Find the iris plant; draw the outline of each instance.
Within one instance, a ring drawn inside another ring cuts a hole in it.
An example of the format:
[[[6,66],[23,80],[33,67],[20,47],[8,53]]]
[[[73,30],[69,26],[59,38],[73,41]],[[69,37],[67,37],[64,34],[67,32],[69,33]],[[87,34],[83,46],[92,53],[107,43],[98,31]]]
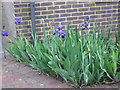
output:
[[[60,24],[58,25],[54,25],[56,24],[52,21],[54,20],[50,21],[49,20],[49,24],[53,25],[55,28],[55,33],[54,31],[53,35],[57,35],[62,38],[65,38],[66,34],[65,36],[65,31],[61,29],[64,27],[64,26]]]
[[[1,32],[2,36],[8,36],[10,34],[4,30],[5,28],[4,24],[2,27],[3,31]],[[21,23],[21,19],[20,18],[16,18],[15,20],[15,24],[20,24]]]
[[[66,34],[65,36],[65,31],[63,29],[62,31],[63,25],[56,25],[52,23],[55,23],[53,21],[49,21],[49,24],[53,24],[54,25],[55,29],[55,33],[54,31],[53,35],[57,35],[62,38],[65,38]],[[86,17],[84,20],[84,24],[82,24],[81,29],[82,30],[90,29],[88,28],[89,26],[89,17]]]
[[[88,29],[89,23],[89,17],[86,17],[84,21],[84,24],[82,24],[82,30]]]
[[[66,34],[65,36],[65,32],[66,31],[62,30],[63,25],[56,25],[55,27],[55,31],[53,35],[56,35],[56,33],[59,37],[64,38],[65,38]]]
[[[8,36],[10,34],[8,32],[4,31],[5,27],[4,24],[2,27],[3,31],[1,32],[2,36]]]
[[[8,32],[4,31],[2,31],[2,36],[8,36],[10,34]]]
[[[20,24],[21,23],[21,19],[20,18],[16,18],[15,20],[15,24]]]
[[[2,28],[3,29],[6,27],[3,25]]]

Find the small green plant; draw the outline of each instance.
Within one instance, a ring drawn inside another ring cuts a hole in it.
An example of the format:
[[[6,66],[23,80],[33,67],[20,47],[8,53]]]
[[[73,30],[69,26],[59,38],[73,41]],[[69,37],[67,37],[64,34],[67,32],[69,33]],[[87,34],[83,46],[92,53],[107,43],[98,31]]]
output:
[[[97,29],[97,25],[92,31],[93,32],[83,31],[82,31],[80,36],[78,32],[79,28],[77,26],[75,30],[74,31],[71,27],[70,29],[70,23],[64,33],[66,34],[65,38],[61,38],[57,36],[53,35],[47,37],[45,30],[44,31],[44,36],[41,42],[37,36],[34,37],[32,34],[32,36],[34,40],[34,45],[31,44],[26,37],[24,37],[21,35],[15,39],[16,40],[10,42],[10,46],[6,49],[15,59],[19,61],[20,64],[25,64],[31,66],[39,71],[43,73],[48,73],[54,76],[59,76],[63,78],[66,82],[70,81],[70,82],[75,84],[78,88],[82,85],[89,85],[98,84],[103,82],[120,81],[120,66],[119,61],[120,63],[119,53],[120,47],[119,43],[114,43],[112,41],[110,37],[110,33],[109,29],[111,28],[110,26],[102,31],[101,33],[101,31]],[[108,30],[108,34],[107,37],[104,37],[104,33],[107,32]]]

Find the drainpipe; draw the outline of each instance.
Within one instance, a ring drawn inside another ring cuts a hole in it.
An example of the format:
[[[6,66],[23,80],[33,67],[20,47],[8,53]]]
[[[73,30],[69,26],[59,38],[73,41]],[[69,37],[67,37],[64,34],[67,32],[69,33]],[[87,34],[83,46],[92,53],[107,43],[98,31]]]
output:
[[[30,10],[31,18],[31,29],[34,36],[35,36],[36,30],[35,17],[35,4],[34,0],[30,0],[30,8],[31,12]],[[34,46],[34,38],[32,38],[32,43]]]

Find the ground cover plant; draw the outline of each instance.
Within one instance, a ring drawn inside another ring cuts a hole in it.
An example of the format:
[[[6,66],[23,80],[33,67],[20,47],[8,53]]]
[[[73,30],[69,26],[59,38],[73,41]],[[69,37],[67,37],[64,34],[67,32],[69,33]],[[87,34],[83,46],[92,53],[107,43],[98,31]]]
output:
[[[82,86],[83,85],[90,85],[103,83],[110,82],[116,82],[120,81],[120,58],[119,54],[120,50],[120,46],[117,35],[116,36],[116,40],[112,41],[110,37],[111,36],[110,31],[111,26],[108,27],[103,30],[99,30],[97,25],[90,31],[84,29],[87,29],[88,24],[86,21],[85,25],[82,25],[82,30],[78,27],[77,27],[73,30],[68,23],[66,30],[62,30],[62,26],[58,24],[55,28],[55,32],[53,32],[53,34],[48,37],[44,29],[43,28],[44,36],[41,41],[37,36],[32,34],[33,39],[34,41],[34,45],[30,43],[28,39],[21,34],[12,41],[10,41],[10,45],[9,46],[6,50],[21,64],[25,64],[30,66],[34,68],[43,73],[48,73],[54,77],[58,76],[63,78],[66,82],[70,82],[74,84],[78,87]],[[108,32],[106,37],[104,37],[105,32]]]

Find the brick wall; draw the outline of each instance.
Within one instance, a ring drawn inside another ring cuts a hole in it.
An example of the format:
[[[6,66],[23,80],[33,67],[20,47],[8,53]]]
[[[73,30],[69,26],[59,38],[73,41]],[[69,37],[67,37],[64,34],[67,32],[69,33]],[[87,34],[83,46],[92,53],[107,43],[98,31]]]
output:
[[[76,25],[82,24],[85,17],[88,16],[90,17],[90,28],[92,28],[95,23],[97,23],[102,27],[100,28],[104,28],[110,25],[114,26],[113,27],[111,31],[113,33],[117,31],[118,27],[118,8],[120,8],[118,2],[78,2],[74,1],[74,2],[65,1],[60,2],[56,1],[49,1],[45,2],[35,2],[35,6],[36,30],[37,35],[41,37],[43,34],[41,29],[43,25],[41,24],[41,20],[43,17],[45,24],[47,33],[50,34],[51,31],[49,25],[48,27],[48,22],[49,20],[53,20],[56,24],[61,24],[66,26],[70,21],[73,29]],[[30,36],[30,29],[29,20],[31,19],[30,16],[30,3],[28,2],[15,2],[14,4],[15,10],[15,14],[16,18],[21,18],[21,24],[17,25],[16,24],[17,31],[22,30],[25,36]]]

